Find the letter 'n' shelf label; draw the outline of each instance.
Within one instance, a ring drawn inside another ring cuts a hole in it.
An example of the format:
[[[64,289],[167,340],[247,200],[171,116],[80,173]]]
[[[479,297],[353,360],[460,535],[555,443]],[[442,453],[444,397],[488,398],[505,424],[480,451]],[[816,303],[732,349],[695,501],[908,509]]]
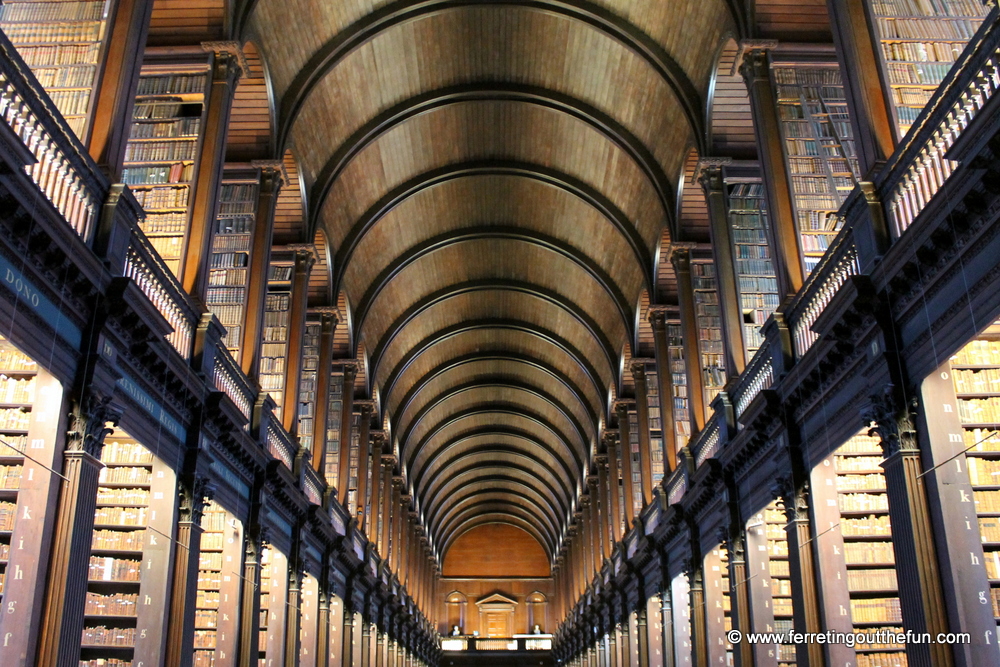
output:
[[[55,332],[74,348],[79,348],[82,341],[82,331],[70,321],[64,317],[60,308],[49,299],[28,279],[2,255],[0,255],[0,282],[14,294],[17,304],[31,310],[52,327]]]

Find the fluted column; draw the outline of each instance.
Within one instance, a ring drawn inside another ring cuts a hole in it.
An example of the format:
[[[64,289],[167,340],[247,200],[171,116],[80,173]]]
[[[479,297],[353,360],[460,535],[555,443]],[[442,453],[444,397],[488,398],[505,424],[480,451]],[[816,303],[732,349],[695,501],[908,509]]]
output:
[[[350,602],[349,595],[343,605],[343,616],[342,649],[341,654],[342,658],[341,667],[351,667],[353,663],[354,616],[354,609]],[[291,667],[294,667],[294,663],[291,663]]]
[[[244,558],[241,591],[239,637],[239,652],[236,664],[239,667],[258,667],[259,642],[260,624],[259,619],[260,601],[261,559],[265,538],[264,529],[255,523],[248,526],[244,544]]]
[[[343,363],[343,385],[339,448],[338,475],[337,482],[338,498],[342,506],[347,507],[349,495],[349,477],[354,390],[355,379],[358,371],[357,363],[352,362]]]
[[[699,333],[691,272],[691,255],[689,246],[675,244],[671,248],[670,258],[675,270],[680,311],[685,366],[687,370],[687,389],[691,431],[692,437],[704,428],[707,416],[704,385],[704,376],[699,345]]]
[[[624,499],[625,532],[627,532],[631,527],[635,518],[634,481],[632,462],[632,453],[630,432],[631,428],[628,416],[628,410],[633,403],[626,401],[617,401],[614,405],[618,421],[620,437],[619,441],[620,445]]]
[[[648,316],[653,331],[654,347],[656,363],[664,453],[664,459],[666,466],[665,475],[673,471],[677,465],[677,440],[674,422],[673,402],[674,396],[673,383],[667,326],[667,309],[661,306],[650,306]]]
[[[370,433],[369,438],[371,443],[370,448],[370,484],[369,493],[370,497],[369,514],[364,525],[370,541],[377,544],[380,537],[381,497],[381,490],[382,468],[381,464],[382,452],[385,440],[385,431],[378,430]]]
[[[780,297],[795,294],[802,286],[804,279],[798,235],[796,230],[792,192],[786,168],[776,101],[776,93],[770,74],[769,51],[777,42],[744,42],[744,56],[741,69],[750,98],[759,159],[763,173],[769,223],[769,241]]]
[[[612,496],[617,494],[617,487],[612,489],[609,478],[609,455],[603,454],[595,457],[595,465],[597,469],[597,490],[600,497],[600,519],[599,523],[603,547],[604,558],[610,558],[615,541],[612,523],[616,517],[613,513],[615,509],[612,505]]]
[[[641,483],[644,508],[652,502],[653,494],[652,465],[648,407],[648,399],[645,368],[647,360],[632,359],[631,370],[635,386],[636,400],[636,409],[638,420],[639,451]]]
[[[390,532],[392,520],[392,474],[395,463],[395,457],[390,455],[382,455],[382,490],[383,496],[380,505],[380,516],[381,536],[379,540],[379,552],[383,560],[388,562],[391,550]]]

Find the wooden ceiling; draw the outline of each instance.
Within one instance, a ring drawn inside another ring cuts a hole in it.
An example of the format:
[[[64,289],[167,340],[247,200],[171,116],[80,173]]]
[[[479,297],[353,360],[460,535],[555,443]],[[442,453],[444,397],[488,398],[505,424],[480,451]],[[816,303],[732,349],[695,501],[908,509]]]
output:
[[[723,123],[707,113],[713,78],[725,113],[739,115],[746,107],[732,78],[733,53],[728,54],[727,78],[716,77],[717,55],[745,21],[732,18],[730,0],[571,0],[417,0],[329,2],[314,0],[255,0],[232,21],[256,45],[269,78],[240,97],[241,121],[261,120],[265,104],[273,98],[272,150],[283,156],[291,181],[279,199],[275,243],[320,239],[327,255],[311,288],[311,304],[336,303],[350,324],[338,328],[335,354],[367,362],[356,391],[376,392],[405,476],[439,556],[459,536],[477,525],[502,522],[525,529],[554,558],[615,395],[632,391],[620,368],[638,340],[641,355],[650,354],[651,333],[644,317],[651,292],[663,303],[677,289],[665,253],[672,239],[707,241],[707,211],[691,194],[696,160],[689,148],[710,155],[708,124],[717,125],[716,145],[739,145],[747,136],[738,121]],[[256,151],[266,142],[258,127],[242,124],[231,132],[230,151]],[[777,3],[757,3],[757,15],[785,31]]]

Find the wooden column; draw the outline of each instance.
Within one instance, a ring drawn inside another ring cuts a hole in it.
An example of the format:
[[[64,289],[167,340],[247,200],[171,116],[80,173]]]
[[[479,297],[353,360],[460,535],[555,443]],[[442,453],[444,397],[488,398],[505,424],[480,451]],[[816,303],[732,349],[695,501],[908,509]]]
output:
[[[284,666],[293,667],[298,666],[298,659],[301,648],[300,643],[302,585],[304,576],[303,562],[297,554],[299,550],[300,530],[295,530],[297,539],[292,551],[294,555],[289,558],[288,586],[285,611],[284,656]]]
[[[663,667],[674,667],[675,661],[674,632],[673,623],[672,592],[669,580],[665,578],[661,584],[661,591],[659,595],[661,604],[661,623],[662,633]],[[752,667],[753,663],[741,663],[740,667]]]
[[[648,408],[648,401],[645,368],[648,361],[637,359],[632,359],[631,370],[635,386],[636,400],[636,409],[638,420],[639,451],[641,482],[643,501],[643,508],[652,502],[653,495],[652,466]]]
[[[166,654],[164,661],[165,667],[180,667],[191,663],[193,656],[193,645],[190,639],[194,636],[196,602],[202,528],[200,524],[206,499],[212,496],[212,486],[207,478],[195,476],[179,482],[178,489],[180,495],[179,518],[174,539],[177,547],[174,551],[174,558],[169,620],[167,626]]]
[[[380,555],[384,562],[388,560],[390,553],[390,537],[392,497],[392,473],[395,462],[395,457],[390,455],[383,455],[381,460],[382,468],[382,500],[380,504],[380,520],[381,534],[378,547]]]
[[[343,385],[339,448],[338,475],[337,479],[338,491],[338,498],[342,506],[349,510],[348,504],[349,492],[349,477],[354,388],[358,367],[355,362],[345,362],[343,366]]]
[[[399,507],[399,525],[400,549],[396,561],[396,572],[399,583],[405,586],[408,575],[408,558],[410,549],[411,521],[409,508],[411,499],[410,495],[401,495]]]
[[[865,181],[871,181],[875,174],[893,153],[897,144],[897,132],[879,70],[879,54],[876,37],[872,32],[872,25],[867,15],[866,0],[828,0],[828,11],[849,108],[861,174]]]
[[[884,394],[872,397],[870,406],[862,415],[874,425],[870,433],[880,438],[885,458],[881,464],[885,475],[900,602],[904,628],[915,633],[930,633],[931,638],[950,631],[927,493],[913,414],[890,384]],[[949,667],[955,663],[950,645],[936,644],[907,644],[907,662],[912,667]]]
[[[316,250],[313,245],[288,245],[287,248],[295,252],[295,260],[289,318],[288,345],[285,368],[284,397],[282,404],[282,422],[286,431],[294,437],[297,437],[303,342],[306,320],[309,284],[309,275],[316,258]]]
[[[385,440],[385,432],[380,430],[369,433],[370,447],[370,485],[369,492],[370,496],[369,507],[369,513],[363,526],[368,535],[370,542],[378,544],[380,535],[380,509],[382,468],[381,464],[382,452]]]
[[[616,637],[616,630],[613,626],[608,633],[607,637],[608,647],[608,667],[618,667],[619,663],[619,658]]]
[[[769,49],[775,47],[777,42],[756,41],[743,43],[744,53],[741,72],[745,80],[750,98],[759,159],[762,168],[769,222],[769,243],[776,275],[779,293],[782,298],[796,293],[803,284],[804,278],[791,189],[785,163],[775,92],[770,74]]]
[[[330,633],[330,602],[331,594],[329,588],[329,566],[325,563],[322,567],[323,573],[319,583],[319,593],[317,623],[316,667],[329,667],[330,661],[330,654],[329,645],[331,640]]]
[[[672,373],[667,330],[667,309],[662,306],[649,306],[648,317],[653,331],[654,347],[656,363],[664,451],[666,467],[665,475],[673,471],[677,465],[676,429],[674,424],[673,401],[674,397]]]
[[[619,453],[618,448],[618,432],[606,430],[603,435],[603,440],[605,444],[608,480],[607,485],[609,496],[609,505],[610,519],[609,524],[612,546],[623,538],[622,510],[620,496],[619,482],[620,476],[618,460]]]
[[[311,460],[314,469],[319,475],[321,479],[325,479],[326,457],[326,440],[329,406],[329,393],[332,376],[332,364],[333,344],[336,327],[339,322],[339,311],[335,308],[322,308],[318,310],[320,317],[320,339],[314,412],[313,445]]]
[[[369,474],[370,424],[374,407],[374,402],[370,400],[356,402],[360,410],[359,435],[358,473],[358,486],[356,495],[357,501],[357,517],[359,529],[364,530],[369,496],[368,488],[369,484]]]
[[[259,373],[268,272],[273,236],[273,224],[276,204],[280,190],[287,181],[282,161],[260,161],[251,163],[261,169],[259,190],[249,256],[247,298],[244,309],[244,319],[242,331],[242,341],[239,362],[242,369],[251,379],[258,379]]]
[[[708,650],[707,623],[705,601],[703,571],[703,563],[700,557],[692,559],[688,573],[690,584],[691,630],[692,655],[694,667],[709,667],[708,660]]]
[[[647,622],[647,610],[645,601],[642,600],[639,608],[636,613],[637,644],[639,667],[650,667],[649,646],[649,642]]]
[[[84,614],[99,473],[101,466],[100,457],[105,437],[112,431],[105,426],[109,423],[117,424],[120,415],[110,407],[110,399],[86,395],[72,415],[62,469],[62,479],[53,534],[37,660],[37,667],[77,667],[80,659],[80,645],[84,624]]]
[[[99,84],[93,91],[93,111],[88,137],[83,139],[91,156],[112,183],[120,183],[126,146],[130,131],[135,96],[147,38],[153,0],[119,0],[109,21],[109,29],[106,41],[103,71],[98,79]]]
[[[218,197],[223,167],[231,106],[238,80],[245,70],[243,57],[238,42],[205,42],[203,48],[214,55],[212,63],[210,88],[207,95],[203,131],[196,163],[191,198],[191,221],[179,278],[184,289],[202,303],[208,281],[212,231],[217,216]]]
[[[599,522],[603,546],[603,558],[610,558],[615,541],[613,522],[617,517],[614,513],[617,503],[612,508],[612,497],[617,495],[617,486],[612,489],[609,477],[609,455],[603,454],[595,457],[598,481],[597,488],[600,495],[601,518]]]
[[[619,627],[622,661],[622,667],[629,667],[631,664],[631,652],[630,629],[630,614],[626,612],[622,623]]]
[[[733,250],[732,232],[730,227],[722,167],[732,161],[728,159],[716,159],[699,161],[700,181],[707,201],[710,223],[710,233],[721,319],[725,366],[727,379],[738,377],[746,367],[746,351],[743,327],[743,316],[739,293],[737,288],[738,282]]]
[[[705,427],[707,414],[704,386],[704,376],[699,345],[699,333],[691,274],[691,264],[690,247],[676,244],[671,246],[670,258],[675,270],[678,294],[685,366],[687,370],[687,389],[692,438]]]
[[[393,573],[398,573],[401,556],[402,524],[402,517],[400,514],[400,510],[402,499],[403,478],[394,476],[391,481],[392,493],[392,500],[389,506],[390,530],[390,568]]]
[[[343,607],[342,658],[341,667],[347,667],[353,665],[354,613],[354,611],[349,599],[349,595],[345,597]],[[293,667],[295,663],[288,663]]]
[[[261,572],[261,559],[265,535],[263,529],[255,519],[256,510],[251,510],[251,518],[244,540],[244,554],[243,573],[241,585],[240,618],[238,649],[238,656],[235,664],[239,667],[258,667],[260,625],[259,620]]]
[[[632,454],[630,434],[631,428],[627,412],[633,403],[628,401],[617,401],[614,406],[618,421],[620,438],[619,439],[621,456],[624,503],[625,533],[631,528],[635,518],[634,486],[632,464]]]
[[[361,667],[370,667],[371,659],[371,625],[367,619],[363,617],[362,620],[361,655]]]
[[[737,526],[736,530],[731,530],[728,546],[729,574],[731,609],[733,628],[741,630],[745,634],[753,631],[750,620],[751,616],[745,550],[745,543],[740,530]],[[735,653],[738,657],[737,664],[743,667],[751,667],[754,663],[753,647],[749,642],[743,641],[733,647]]]

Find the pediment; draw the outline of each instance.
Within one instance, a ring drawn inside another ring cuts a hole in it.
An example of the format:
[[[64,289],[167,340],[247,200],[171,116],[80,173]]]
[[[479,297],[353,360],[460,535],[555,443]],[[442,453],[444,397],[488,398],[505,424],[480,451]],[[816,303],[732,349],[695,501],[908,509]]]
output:
[[[497,593],[491,595],[476,602],[476,605],[482,608],[483,606],[498,607],[515,606],[519,603],[514,600]]]

